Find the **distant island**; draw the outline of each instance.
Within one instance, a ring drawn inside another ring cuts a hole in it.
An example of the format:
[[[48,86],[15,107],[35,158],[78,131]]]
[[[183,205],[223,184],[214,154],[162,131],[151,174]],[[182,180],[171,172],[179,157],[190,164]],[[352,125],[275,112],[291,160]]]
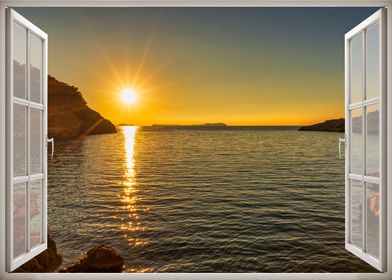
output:
[[[345,121],[344,117],[339,119],[334,119],[308,126],[304,126],[298,129],[300,131],[316,131],[335,132],[345,132]]]
[[[122,126],[134,126],[134,124],[121,123],[121,124],[116,125],[119,126],[121,127]]]
[[[186,125],[182,125],[164,124],[154,124],[151,126],[158,127],[227,127],[227,124],[223,123],[206,123],[204,124],[200,124]]]

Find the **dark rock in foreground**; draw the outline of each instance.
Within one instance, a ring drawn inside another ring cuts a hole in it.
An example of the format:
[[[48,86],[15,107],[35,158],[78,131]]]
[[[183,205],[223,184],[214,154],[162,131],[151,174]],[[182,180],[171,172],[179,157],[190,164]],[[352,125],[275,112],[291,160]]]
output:
[[[124,268],[124,260],[114,249],[109,246],[101,245],[97,247],[89,250],[85,256],[77,263],[65,269],[59,272],[123,272]]]
[[[49,234],[48,237],[48,248],[40,254],[21,266],[21,267],[17,268],[14,272],[54,272],[61,265],[62,261],[62,256],[57,252],[57,248],[56,244]]]
[[[336,132],[345,132],[345,121],[344,117],[339,119],[334,119],[325,121],[325,122],[299,128],[299,131],[317,131]]]
[[[53,137],[56,139],[71,139],[95,134],[116,133],[117,131],[115,126],[108,120],[104,118],[97,112],[88,107],[87,104],[78,88],[56,80],[54,77],[48,76],[48,131],[49,137]]]
[[[91,249],[75,264],[60,271],[61,272],[123,272],[124,268],[124,260],[111,246],[101,245],[92,249]],[[14,271],[18,273],[53,272],[58,271],[58,269],[62,263],[62,256],[58,253],[55,241],[48,234],[48,248],[43,252],[26,263]]]

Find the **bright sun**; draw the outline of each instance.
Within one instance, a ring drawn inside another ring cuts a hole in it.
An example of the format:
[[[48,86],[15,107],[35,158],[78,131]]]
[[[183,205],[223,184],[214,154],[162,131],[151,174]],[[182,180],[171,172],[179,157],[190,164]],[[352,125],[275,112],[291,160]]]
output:
[[[121,97],[123,102],[129,104],[135,104],[137,100],[137,93],[134,89],[128,88],[126,88],[121,91]]]

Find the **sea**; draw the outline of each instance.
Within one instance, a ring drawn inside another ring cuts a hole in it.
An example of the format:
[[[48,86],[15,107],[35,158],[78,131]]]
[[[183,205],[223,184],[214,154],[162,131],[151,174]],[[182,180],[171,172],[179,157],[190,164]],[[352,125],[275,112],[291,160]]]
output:
[[[111,246],[124,258],[126,272],[262,272],[268,273],[297,272],[375,272],[371,267],[347,251],[344,246],[345,219],[344,214],[344,159],[339,159],[338,140],[342,133],[298,131],[298,127],[272,127],[250,126],[205,127],[123,126],[118,128],[118,133],[90,136],[78,139],[56,142],[55,156],[48,164],[48,220],[49,230],[63,259],[62,268],[73,264],[91,248],[103,244]]]

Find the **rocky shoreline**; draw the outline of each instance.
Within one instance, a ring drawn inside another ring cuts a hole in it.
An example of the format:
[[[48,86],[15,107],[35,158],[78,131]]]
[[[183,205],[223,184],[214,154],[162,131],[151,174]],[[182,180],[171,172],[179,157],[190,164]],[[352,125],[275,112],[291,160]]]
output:
[[[119,272],[119,273],[124,271],[124,259],[115,250],[115,249],[107,245],[101,245],[91,249],[72,265],[63,269],[59,270],[62,263],[62,257],[58,250],[55,242],[49,234],[48,236],[48,248],[43,252],[26,263],[14,271],[16,273],[42,273],[49,272],[72,273],[76,273],[81,272],[85,273],[94,272],[105,272],[112,273]]]

